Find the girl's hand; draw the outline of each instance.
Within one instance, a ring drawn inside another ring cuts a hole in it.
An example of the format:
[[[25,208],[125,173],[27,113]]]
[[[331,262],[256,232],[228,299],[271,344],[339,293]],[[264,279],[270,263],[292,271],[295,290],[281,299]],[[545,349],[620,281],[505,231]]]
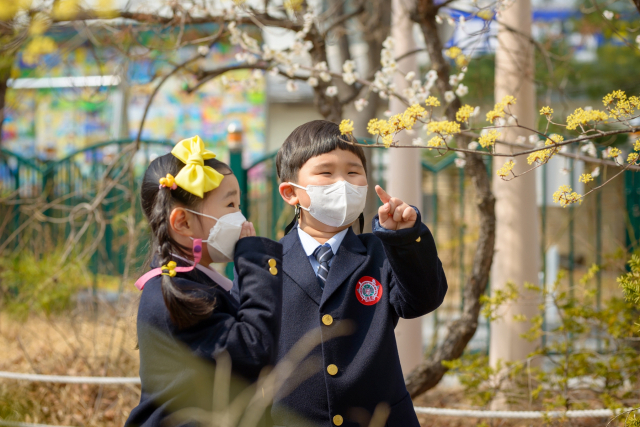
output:
[[[239,238],[241,239],[245,237],[255,237],[256,233],[253,225],[251,222],[245,221],[242,226],[241,232]]]

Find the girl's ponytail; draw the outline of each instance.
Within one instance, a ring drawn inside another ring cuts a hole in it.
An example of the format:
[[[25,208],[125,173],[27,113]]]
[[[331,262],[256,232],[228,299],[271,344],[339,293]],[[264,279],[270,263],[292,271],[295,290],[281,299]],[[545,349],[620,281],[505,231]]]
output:
[[[159,265],[166,265],[171,261],[174,254],[186,255],[188,249],[180,245],[170,236],[170,215],[177,202],[184,207],[197,208],[197,204],[202,200],[180,188],[172,190],[166,187],[158,187],[158,179],[168,174],[176,175],[184,164],[170,154],[155,159],[150,165],[143,180],[141,191],[141,205],[150,225],[153,236],[152,243],[155,250],[151,251]],[[170,275],[161,275],[162,294],[172,322],[182,329],[191,326],[208,317],[213,311],[215,302],[209,294],[195,287],[178,286]],[[206,161],[213,167],[222,172],[231,172],[227,165],[214,159]]]

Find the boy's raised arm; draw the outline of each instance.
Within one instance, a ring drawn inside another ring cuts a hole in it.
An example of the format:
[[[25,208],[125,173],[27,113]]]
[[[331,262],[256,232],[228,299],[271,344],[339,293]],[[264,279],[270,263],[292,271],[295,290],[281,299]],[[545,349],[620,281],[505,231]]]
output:
[[[446,279],[431,232],[421,221],[421,216],[418,209],[405,203],[400,199],[389,196],[380,186],[376,186],[376,192],[383,203],[373,221],[373,233],[382,241],[387,258],[383,266],[383,280],[387,281],[390,291],[390,301],[399,316],[405,318],[415,318],[431,312],[441,305],[448,288]]]

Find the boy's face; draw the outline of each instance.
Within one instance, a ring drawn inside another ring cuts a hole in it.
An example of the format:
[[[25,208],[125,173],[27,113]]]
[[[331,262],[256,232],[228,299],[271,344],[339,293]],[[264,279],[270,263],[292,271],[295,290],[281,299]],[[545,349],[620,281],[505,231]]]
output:
[[[349,151],[337,149],[330,152],[313,157],[306,162],[299,171],[296,184],[305,187],[312,185],[329,185],[343,180],[357,186],[367,186],[367,179],[364,167],[358,156]],[[299,204],[307,209],[310,205],[310,199],[306,191],[283,182],[280,186],[280,192],[284,200],[292,206]],[[314,218],[307,212],[302,210],[302,222],[319,231],[331,233],[340,231],[350,226],[351,224],[340,227],[332,227],[322,223]]]

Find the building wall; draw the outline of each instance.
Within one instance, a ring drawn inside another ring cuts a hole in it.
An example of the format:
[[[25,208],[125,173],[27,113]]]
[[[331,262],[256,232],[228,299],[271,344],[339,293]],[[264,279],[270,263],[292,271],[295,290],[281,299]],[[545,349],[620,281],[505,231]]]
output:
[[[282,144],[287,137],[295,128],[304,123],[313,120],[323,119],[312,102],[306,103],[270,103],[268,107],[266,130],[267,135],[266,140],[266,153],[276,151]]]

